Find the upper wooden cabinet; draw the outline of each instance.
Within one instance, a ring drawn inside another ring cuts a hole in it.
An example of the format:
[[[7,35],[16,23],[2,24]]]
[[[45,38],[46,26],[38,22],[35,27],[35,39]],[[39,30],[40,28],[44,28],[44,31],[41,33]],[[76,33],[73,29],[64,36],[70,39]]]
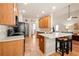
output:
[[[15,23],[15,16],[18,15],[17,12],[19,10],[15,11],[16,7],[17,9],[16,4],[12,3],[0,3],[0,24],[7,25],[15,25],[16,21]]]
[[[50,16],[45,16],[41,18],[40,17],[39,24],[39,28],[49,28],[50,22],[49,24],[50,20]]]

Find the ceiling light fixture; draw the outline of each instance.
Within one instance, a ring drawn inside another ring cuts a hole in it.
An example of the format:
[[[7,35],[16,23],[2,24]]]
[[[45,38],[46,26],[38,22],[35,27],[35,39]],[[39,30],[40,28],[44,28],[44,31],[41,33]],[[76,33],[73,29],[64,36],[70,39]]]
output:
[[[78,18],[75,16],[71,16],[70,13],[70,5],[68,5],[68,17],[67,21],[69,21],[73,19],[74,19]]]
[[[55,10],[56,8],[56,6],[53,6],[52,9]]]
[[[44,12],[46,11],[41,11],[42,14],[46,13]]]
[[[70,11],[70,5],[68,5],[68,19],[66,20],[70,21],[71,20]]]
[[[28,3],[23,3],[26,5]]]

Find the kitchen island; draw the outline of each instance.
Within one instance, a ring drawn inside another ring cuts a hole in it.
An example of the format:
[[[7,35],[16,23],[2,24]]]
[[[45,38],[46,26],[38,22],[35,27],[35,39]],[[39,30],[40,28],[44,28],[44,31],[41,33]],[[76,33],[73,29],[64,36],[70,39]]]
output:
[[[18,36],[11,36],[1,39],[0,40],[0,56],[20,56],[24,55],[24,36],[22,35]]]
[[[70,39],[72,35],[72,33],[61,33],[61,32],[54,32],[54,33],[42,33],[42,34],[39,34],[40,37],[43,37],[43,39],[42,40],[40,39],[38,39],[44,42],[44,46],[42,46],[42,48],[44,47],[44,55],[50,55],[51,53],[55,53],[55,38],[58,38],[58,37],[64,37],[64,36],[68,36]],[[40,41],[39,44],[40,44]],[[41,44],[42,45],[42,44]],[[41,49],[41,48],[40,49]],[[43,50],[43,49],[42,49]]]

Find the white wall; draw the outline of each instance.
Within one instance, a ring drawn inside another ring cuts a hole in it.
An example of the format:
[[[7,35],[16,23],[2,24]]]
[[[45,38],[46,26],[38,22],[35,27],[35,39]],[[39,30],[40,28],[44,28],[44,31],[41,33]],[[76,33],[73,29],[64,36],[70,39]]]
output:
[[[63,26],[63,21],[60,19],[55,19],[54,17],[53,22],[53,26],[56,27],[54,26],[59,25],[59,31],[66,31],[65,26],[64,24]]]
[[[29,25],[29,36],[33,35],[32,34],[32,22],[30,18],[27,18],[27,22]]]
[[[36,25],[36,29],[39,30],[39,21],[38,23],[39,19],[39,18],[34,19],[37,21],[35,21]]]
[[[19,12],[19,17],[18,15],[19,19],[19,22],[25,22],[25,18],[21,12]]]

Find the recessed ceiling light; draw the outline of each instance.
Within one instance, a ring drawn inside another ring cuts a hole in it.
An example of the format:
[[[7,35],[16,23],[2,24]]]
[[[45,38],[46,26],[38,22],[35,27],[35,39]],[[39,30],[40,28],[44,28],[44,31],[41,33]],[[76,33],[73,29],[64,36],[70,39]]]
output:
[[[28,3],[23,3],[26,5]]]
[[[55,10],[56,8],[56,6],[53,6],[52,9]]]
[[[46,11],[41,11],[42,14],[46,13],[44,12]]]

